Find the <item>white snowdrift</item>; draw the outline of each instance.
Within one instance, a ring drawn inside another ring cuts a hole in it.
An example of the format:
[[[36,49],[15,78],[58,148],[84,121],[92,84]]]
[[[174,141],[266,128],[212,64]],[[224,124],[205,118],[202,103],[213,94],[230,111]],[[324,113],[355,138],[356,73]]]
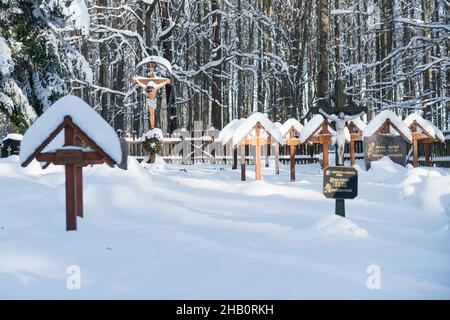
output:
[[[336,215],[332,215],[318,222],[315,227],[317,233],[324,236],[349,236],[359,238],[364,238],[369,236],[366,230],[357,226],[357,225],[348,219]]]
[[[25,133],[21,143],[20,158],[21,163],[24,163],[36,149],[63,121],[65,116],[70,116],[75,124],[79,127],[107,153],[116,163],[120,163],[122,154],[119,140],[113,128],[96,112],[85,102],[77,96],[66,96],[59,99],[42,114]],[[60,143],[64,140],[60,137]]]
[[[214,165],[181,166],[166,164],[164,168],[145,168],[130,157],[128,171],[103,166],[84,168],[85,219],[79,219],[77,232],[65,232],[65,204],[64,171],[59,165],[41,171],[36,161],[21,169],[18,156],[0,160],[0,192],[3,200],[0,214],[0,299],[28,298],[51,299],[283,299],[343,299],[448,299],[450,295],[450,234],[448,226],[449,170],[432,168],[399,168],[388,159],[383,159],[366,172],[360,172],[358,198],[346,201],[346,219],[333,216],[334,201],[323,196],[320,165],[299,165],[300,176],[296,183],[289,183],[289,165],[281,165],[280,175],[275,174],[273,168],[263,168],[263,181],[253,182],[253,166],[248,166],[248,182],[239,182],[239,174],[226,166]],[[367,270],[372,264],[381,268],[382,290],[367,290]],[[68,266],[80,266],[81,276],[81,290],[67,290]],[[415,187],[414,191],[404,198],[399,196],[407,185]],[[379,173],[391,178],[376,180]],[[409,176],[419,177],[406,181]]]

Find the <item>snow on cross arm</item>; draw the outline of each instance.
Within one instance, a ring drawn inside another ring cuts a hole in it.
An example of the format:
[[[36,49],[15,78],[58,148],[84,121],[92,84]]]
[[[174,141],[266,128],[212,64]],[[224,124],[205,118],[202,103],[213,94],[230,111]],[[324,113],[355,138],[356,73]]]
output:
[[[142,66],[153,62],[154,63],[164,66],[171,74],[172,70],[172,66],[170,62],[166,59],[162,57],[158,56],[150,56],[148,57],[147,57],[138,64],[137,63],[136,69],[137,69]]]
[[[388,120],[397,128],[398,132],[393,128],[391,128],[391,133],[396,134],[401,134],[407,139],[410,144],[412,140],[411,132],[406,124],[402,121],[400,117],[393,112],[389,110],[383,110],[371,120],[364,130],[363,135],[365,137],[369,137],[375,134],[380,127]]]
[[[51,133],[63,122],[65,116],[70,116],[73,122],[82,130],[107,154],[117,163],[121,163],[122,154],[119,140],[115,131],[99,114],[80,98],[75,96],[64,96],[51,105],[33,124],[25,133],[21,144],[20,157],[20,162],[24,163]]]
[[[275,140],[279,143],[283,145],[283,138],[280,131],[266,115],[259,112],[254,112],[237,127],[233,135],[233,145],[237,145],[251,132],[258,122],[259,122],[263,129],[265,131]]]

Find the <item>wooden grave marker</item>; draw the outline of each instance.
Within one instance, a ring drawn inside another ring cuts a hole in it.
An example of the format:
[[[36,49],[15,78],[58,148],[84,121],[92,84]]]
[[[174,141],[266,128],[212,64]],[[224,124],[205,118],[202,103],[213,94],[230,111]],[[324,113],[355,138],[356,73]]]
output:
[[[47,138],[38,145],[35,149],[21,164],[22,167],[26,167],[35,159],[40,162],[45,162],[44,169],[51,164],[65,166],[66,219],[66,231],[77,230],[77,224],[76,217],[83,217],[83,174],[82,170],[85,166],[105,163],[111,167],[118,163],[108,154],[87,134],[74,122],[70,116],[65,116],[63,121],[49,134]],[[57,136],[60,132],[64,132],[64,145],[56,150],[44,152],[44,150]]]

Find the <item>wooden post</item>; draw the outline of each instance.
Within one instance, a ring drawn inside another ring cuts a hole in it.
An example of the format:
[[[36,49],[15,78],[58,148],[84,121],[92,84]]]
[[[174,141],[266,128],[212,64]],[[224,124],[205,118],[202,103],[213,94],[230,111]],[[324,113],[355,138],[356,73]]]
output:
[[[351,167],[352,166],[354,166],[356,162],[355,151],[355,143],[352,138],[349,144],[350,154]]]
[[[279,172],[279,143],[277,142],[275,142],[274,147],[274,154],[275,168],[275,172],[278,176]]]
[[[259,123],[257,123],[255,129],[256,142],[255,147],[256,148],[255,153],[255,180],[260,180],[261,178],[261,153],[260,134],[261,128]]]
[[[418,141],[416,137],[415,138],[413,133],[413,145],[412,144],[413,152],[413,165],[414,167],[418,167]],[[415,120],[412,124],[411,129],[412,132],[414,133],[417,132],[417,124]]]
[[[269,166],[269,161],[270,151],[271,139],[269,135],[268,140],[266,146],[266,152],[265,163],[265,167],[268,168]]]
[[[424,143],[425,161],[425,165],[427,166],[431,166],[431,143]]]
[[[240,147],[240,151],[241,169],[241,181],[245,181],[246,179],[246,171],[245,164],[246,166],[246,161],[245,156],[246,158],[245,151],[245,144],[241,144]]]
[[[76,221],[76,204],[75,200],[76,196],[75,181],[75,165],[66,165],[65,168],[66,190],[66,231],[75,230],[77,229]],[[69,146],[74,145],[74,129],[70,126],[66,126],[64,134],[65,136],[65,146]]]
[[[83,168],[82,166],[75,166],[75,185],[76,203],[76,207],[75,205],[76,210],[75,212],[77,216],[82,217],[83,217],[83,176],[82,172]],[[82,143],[81,139],[77,136],[75,138],[75,144],[76,146],[81,147]]]
[[[151,130],[155,128],[155,127],[156,115],[155,117],[156,109],[154,108],[149,108],[149,129]],[[154,163],[156,159],[156,153],[152,152],[149,153],[149,158],[148,162],[150,163]]]
[[[323,169],[327,167],[329,164],[329,148],[328,141],[326,141],[322,143],[323,149]],[[322,124],[322,134],[329,134],[328,125],[325,120]]]
[[[295,145],[291,144],[290,143],[289,149],[290,147],[290,181],[293,182],[295,181]],[[290,137],[291,139],[294,138],[294,130],[292,127],[290,130]]]
[[[417,139],[413,139],[413,165],[414,167],[418,167],[418,141]]]
[[[238,162],[237,158],[238,154],[237,153],[237,146],[233,146],[235,147],[232,147],[233,153],[233,157],[232,170],[236,170],[237,168],[237,160]]]

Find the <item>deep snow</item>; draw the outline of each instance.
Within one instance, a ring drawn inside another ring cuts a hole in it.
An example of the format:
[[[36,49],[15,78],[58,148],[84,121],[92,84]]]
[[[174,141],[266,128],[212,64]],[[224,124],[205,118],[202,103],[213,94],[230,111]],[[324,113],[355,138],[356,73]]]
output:
[[[101,166],[86,168],[84,178],[85,218],[78,221],[78,232],[65,232],[64,174],[61,167],[50,167],[43,171],[35,161],[26,168],[20,168],[18,157],[14,156],[0,161],[0,298],[157,298],[204,299],[227,298],[241,299],[341,298],[450,298],[450,172],[442,169],[403,168],[385,159],[373,164],[369,172],[360,171],[358,198],[346,202],[347,220],[333,215],[334,202],[321,195],[322,177],[319,165],[297,165],[297,182],[290,184],[288,166],[281,166],[281,174],[275,177],[273,168],[263,168],[263,181],[253,181],[253,166],[247,168],[248,181],[240,182],[240,171],[231,171],[229,166],[219,165],[176,166],[159,164],[145,169],[131,158],[128,172]],[[81,290],[66,289],[67,267],[74,264],[81,268]],[[369,276],[367,269],[372,265],[379,266],[381,273],[381,290],[369,290],[365,284]]]

